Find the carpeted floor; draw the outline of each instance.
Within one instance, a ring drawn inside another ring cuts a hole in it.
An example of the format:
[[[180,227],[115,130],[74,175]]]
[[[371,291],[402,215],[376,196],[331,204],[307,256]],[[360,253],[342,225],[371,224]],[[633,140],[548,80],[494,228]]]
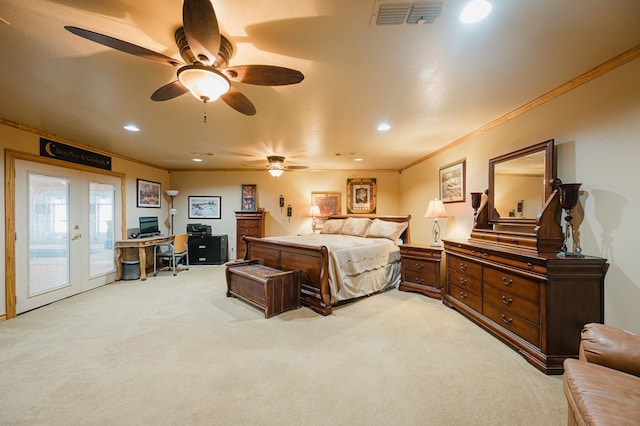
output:
[[[261,312],[236,299],[227,298],[223,266],[196,266],[173,277],[168,271],[144,281],[121,281],[53,304],[0,323],[0,425],[186,425],[199,424],[226,425],[566,425],[566,406],[560,376],[546,376],[528,364],[522,357],[442,303],[420,295],[393,290],[341,306],[325,318],[304,307],[266,320]]]

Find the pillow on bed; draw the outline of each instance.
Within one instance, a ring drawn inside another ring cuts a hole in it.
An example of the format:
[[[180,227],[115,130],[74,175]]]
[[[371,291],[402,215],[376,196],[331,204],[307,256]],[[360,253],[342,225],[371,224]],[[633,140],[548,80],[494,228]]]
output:
[[[328,219],[324,224],[321,229],[320,233],[325,234],[340,234],[344,224],[344,219]]]
[[[378,219],[374,219],[371,224],[367,232],[366,236],[369,238],[385,238],[389,239],[393,241],[397,241],[402,233],[406,230],[408,226],[408,222],[394,222],[386,221]]]
[[[371,223],[371,220],[367,218],[356,218],[350,217],[346,219],[341,231],[341,234],[365,237],[368,229]]]

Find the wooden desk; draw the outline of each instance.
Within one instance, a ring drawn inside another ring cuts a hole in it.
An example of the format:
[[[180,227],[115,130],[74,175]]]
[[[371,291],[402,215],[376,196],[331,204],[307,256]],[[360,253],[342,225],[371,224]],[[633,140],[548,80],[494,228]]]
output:
[[[121,263],[122,257],[122,250],[126,248],[138,248],[140,265],[140,280],[146,280],[146,248],[157,244],[170,242],[174,240],[174,236],[160,236],[134,239],[120,240],[115,242],[115,259],[117,275],[116,276],[116,281],[120,280],[122,276],[122,267]]]

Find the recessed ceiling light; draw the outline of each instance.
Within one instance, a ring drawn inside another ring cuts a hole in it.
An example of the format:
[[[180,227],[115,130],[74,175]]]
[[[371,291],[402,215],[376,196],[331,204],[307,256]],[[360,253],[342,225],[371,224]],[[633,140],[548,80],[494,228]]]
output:
[[[193,153],[192,161],[197,162],[202,162],[203,160],[199,153]]]
[[[460,20],[462,23],[469,24],[477,22],[485,18],[490,13],[492,9],[492,4],[485,0],[473,0],[466,4],[460,16]]]
[[[390,130],[391,127],[389,123],[383,122],[384,123],[380,123],[377,128],[378,131],[385,131]]]
[[[129,124],[124,126],[124,129],[133,132],[139,132],[140,130],[136,125],[132,124]]]
[[[365,161],[364,160],[364,158],[363,158],[357,157],[359,158],[354,158],[354,161],[359,162]]]

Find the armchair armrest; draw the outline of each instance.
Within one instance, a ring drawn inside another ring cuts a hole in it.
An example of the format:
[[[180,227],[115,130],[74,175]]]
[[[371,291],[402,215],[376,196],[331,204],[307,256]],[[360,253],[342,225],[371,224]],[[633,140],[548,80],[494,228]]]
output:
[[[616,328],[602,324],[592,323],[584,326],[581,335],[581,340],[579,358],[585,361],[598,364],[637,376],[640,376],[640,337]]]

